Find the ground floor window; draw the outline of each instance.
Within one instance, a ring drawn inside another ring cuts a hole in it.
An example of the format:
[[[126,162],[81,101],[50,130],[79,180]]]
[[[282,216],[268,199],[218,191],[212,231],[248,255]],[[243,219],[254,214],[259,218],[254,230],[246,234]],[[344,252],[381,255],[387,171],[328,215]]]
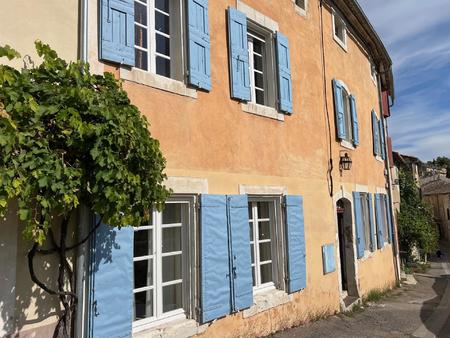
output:
[[[364,232],[365,248],[368,249],[374,249],[376,245],[377,244],[372,242],[377,240],[372,237],[371,228],[371,219],[370,221],[371,214],[370,212],[371,208],[371,204],[370,206],[371,201],[369,198],[369,194],[367,193],[361,193],[362,212],[363,214],[363,224]]]
[[[249,222],[250,242],[253,283],[254,288],[261,289],[277,286],[279,281],[279,253],[281,248],[280,239],[280,203],[279,199],[259,198],[249,198]]]
[[[167,202],[163,212],[153,211],[150,222],[135,229],[134,244],[134,321],[150,321],[183,314],[188,306],[189,300],[185,293],[189,270],[189,261],[188,230],[190,226],[192,203],[186,200],[172,200]]]
[[[384,239],[385,242],[389,242],[389,235],[388,224],[387,213],[388,211],[386,207],[387,204],[386,203],[387,196],[386,195],[382,195],[380,196],[381,200],[380,206],[381,208],[381,226],[383,227]]]

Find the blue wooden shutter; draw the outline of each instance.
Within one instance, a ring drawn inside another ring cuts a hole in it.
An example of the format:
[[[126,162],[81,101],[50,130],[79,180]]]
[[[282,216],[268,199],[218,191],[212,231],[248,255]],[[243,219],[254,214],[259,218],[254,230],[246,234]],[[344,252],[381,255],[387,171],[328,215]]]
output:
[[[357,112],[356,105],[356,101],[354,96],[352,95],[351,94],[349,98],[350,102],[350,106],[352,122],[353,138],[353,142],[354,146],[358,146],[359,144],[359,130]]]
[[[367,194],[368,198],[369,208],[369,213],[370,231],[371,245],[370,249],[372,252],[376,251],[376,233],[374,220],[373,201],[372,194]]]
[[[247,19],[245,14],[229,6],[228,11],[228,32],[230,59],[231,93],[231,97],[234,98],[245,101],[249,101],[251,98],[251,93],[249,67],[249,60],[247,36]]]
[[[383,117],[380,117],[380,120],[378,121],[379,125],[379,130],[381,142],[381,156],[384,161],[386,158],[385,141],[384,129],[383,125],[384,125],[383,121]]]
[[[134,230],[130,227],[119,229],[103,224],[97,230],[92,240],[91,253],[89,310],[88,308],[89,322],[89,337],[96,338],[120,338],[132,336],[133,308],[133,260]]]
[[[334,79],[333,82],[334,103],[335,111],[335,119],[336,123],[337,135],[338,139],[345,139],[346,137],[345,125],[344,106],[342,91],[343,90],[342,85],[338,80]]]
[[[373,151],[375,156],[381,155],[380,154],[379,143],[379,131],[378,120],[376,115],[374,111],[372,111],[372,121],[373,141]]]
[[[276,36],[277,67],[278,73],[278,81],[279,107],[282,112],[289,113],[293,112],[292,82],[291,73],[291,66],[289,44],[287,37],[281,33],[277,31]]]
[[[303,202],[303,198],[300,196],[286,196],[285,200],[286,210],[286,231],[287,253],[287,262],[288,292],[291,293],[298,291],[306,287],[306,261],[305,242],[304,225]]]
[[[100,59],[117,63],[134,66],[135,62],[134,39],[134,0],[101,0],[101,11],[100,15],[101,19],[99,45],[100,53]]]
[[[364,257],[365,246],[364,231],[363,219],[361,194],[358,192],[353,192],[354,215],[355,220],[355,224],[356,236],[355,235],[357,250],[357,257],[360,258]]]
[[[227,216],[226,195],[201,195],[200,200],[200,278],[201,318],[202,323],[207,322],[226,315],[231,312],[230,300],[231,296],[230,285],[230,276],[228,232]]]
[[[188,49],[189,53],[188,64],[189,75],[188,78],[190,84],[202,89],[211,90],[211,77],[210,54],[210,41],[208,17],[208,0],[188,0],[188,11],[187,15],[188,27]]]
[[[384,195],[384,199],[387,216],[388,228],[388,235],[389,243],[392,243],[393,241],[393,218],[391,212],[391,207],[390,198],[388,195]]]
[[[334,244],[329,244],[327,245],[323,245],[322,248],[323,268],[323,273],[326,274],[333,272],[336,270],[335,256],[334,248]]]
[[[380,194],[375,194],[375,210],[376,218],[377,230],[378,248],[380,249],[384,247],[384,230],[382,217],[381,202],[381,198]]]
[[[253,285],[251,259],[250,245],[249,228],[248,199],[246,195],[235,195],[231,196],[227,196],[228,208],[228,222],[230,230],[231,256],[232,278],[233,276],[232,291],[232,307],[233,311],[238,311],[252,306],[253,302]]]

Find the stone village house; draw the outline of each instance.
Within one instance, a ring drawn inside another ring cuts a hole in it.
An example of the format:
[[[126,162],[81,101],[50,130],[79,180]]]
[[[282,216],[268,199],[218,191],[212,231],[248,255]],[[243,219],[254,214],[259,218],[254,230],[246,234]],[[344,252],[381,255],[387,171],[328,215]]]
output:
[[[397,281],[396,227],[392,212],[387,118],[394,95],[391,61],[384,45],[355,0],[66,0],[29,1],[17,0],[1,2],[2,24],[0,40],[33,57],[32,43],[37,37],[49,44],[68,60],[88,60],[94,73],[111,72],[121,80],[133,103],[150,119],[152,134],[159,139],[167,161],[167,186],[174,190],[163,212],[153,212],[152,222],[141,227],[118,230],[102,226],[91,243],[78,251],[76,259],[77,289],[81,296],[74,333],[77,337],[226,336],[260,336],[304,322],[318,314],[339,312],[374,289],[391,288]],[[0,295],[0,335],[17,334],[22,337],[50,337],[56,320],[56,303],[30,282],[25,262],[27,247],[21,239],[20,227],[13,210],[0,227],[1,290]],[[113,232],[116,242],[106,256],[102,254],[102,243]]]

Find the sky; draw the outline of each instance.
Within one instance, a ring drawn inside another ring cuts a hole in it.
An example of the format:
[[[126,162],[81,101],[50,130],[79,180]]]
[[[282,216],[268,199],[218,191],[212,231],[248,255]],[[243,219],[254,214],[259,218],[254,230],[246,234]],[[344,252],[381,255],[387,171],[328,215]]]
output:
[[[393,62],[395,93],[395,104],[391,111],[391,116],[388,120],[389,132],[393,140],[394,151],[398,151],[403,154],[417,156],[423,161],[427,161],[439,156],[445,156],[450,157],[450,0],[358,0],[361,6],[388,50]]]

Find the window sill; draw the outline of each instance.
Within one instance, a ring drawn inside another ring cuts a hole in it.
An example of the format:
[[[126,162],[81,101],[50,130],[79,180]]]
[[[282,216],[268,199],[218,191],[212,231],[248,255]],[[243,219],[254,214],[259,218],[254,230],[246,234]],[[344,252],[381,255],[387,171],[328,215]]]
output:
[[[207,324],[201,325],[192,319],[185,319],[173,320],[160,325],[156,325],[149,327],[142,327],[138,329],[133,328],[133,332],[132,337],[135,338],[178,337],[189,337],[204,333],[209,325]]]
[[[307,15],[307,10],[300,7],[294,4],[295,8],[295,12],[301,16],[306,17]]]
[[[352,143],[346,140],[341,140],[340,145],[345,148],[351,150],[355,150],[356,148]]]
[[[346,52],[348,52],[347,44],[345,43],[338,37],[334,34],[333,33],[333,37],[334,39],[342,49]]]
[[[280,114],[277,110],[271,107],[264,106],[260,105],[250,102],[246,103],[241,103],[241,107],[243,111],[252,114],[260,116],[269,118],[280,121],[284,121],[284,114]]]
[[[251,317],[257,314],[270,309],[289,302],[293,299],[293,298],[284,291],[275,289],[270,290],[265,292],[255,292],[254,295],[253,306],[248,309],[243,311],[243,318]]]
[[[168,78],[155,74],[150,73],[139,69],[133,68],[131,70],[122,68],[120,70],[120,78],[129,81],[148,86],[154,88],[173,93],[179,95],[189,97],[196,99],[197,97],[197,90],[187,87],[183,82]]]
[[[375,155],[375,159],[380,162],[384,163],[384,161],[381,157],[377,155],[376,157]]]

